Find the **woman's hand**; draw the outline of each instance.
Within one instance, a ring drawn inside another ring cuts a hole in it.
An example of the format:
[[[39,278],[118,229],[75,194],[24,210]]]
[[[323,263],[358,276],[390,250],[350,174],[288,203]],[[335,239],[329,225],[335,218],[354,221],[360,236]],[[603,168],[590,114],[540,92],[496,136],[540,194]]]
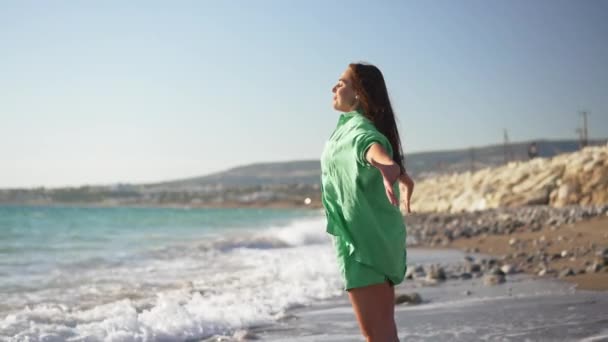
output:
[[[370,163],[372,165],[378,169],[381,172],[385,189],[389,202],[393,205],[398,206],[399,204],[397,199],[394,193],[393,186],[395,182],[399,179],[400,167],[396,163],[392,162],[392,164],[383,164],[376,161],[372,159]]]
[[[405,204],[407,211],[407,213],[411,213],[410,205],[411,201],[411,197],[413,193],[414,189],[414,182],[407,173],[403,174],[399,176],[399,181],[404,185],[406,189]]]
[[[386,152],[380,143],[375,143],[371,145],[366,154],[367,161],[381,172],[385,189],[389,202],[393,205],[398,206],[399,204],[394,192],[393,187],[394,183],[399,179],[400,173],[400,168],[398,164],[394,162],[390,156]]]
[[[381,172],[386,193],[388,199],[391,204],[398,206],[399,204],[393,190],[394,183],[398,180],[406,187],[405,205],[408,213],[411,213],[410,204],[414,188],[414,182],[407,173],[402,174],[399,165],[393,161],[380,144],[376,143],[367,150],[366,157],[367,161]]]

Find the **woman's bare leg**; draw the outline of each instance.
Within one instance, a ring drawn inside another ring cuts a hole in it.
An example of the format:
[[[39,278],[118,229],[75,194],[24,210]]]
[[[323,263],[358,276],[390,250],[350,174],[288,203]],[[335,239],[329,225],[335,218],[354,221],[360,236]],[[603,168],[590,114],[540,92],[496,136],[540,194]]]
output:
[[[386,282],[381,284],[376,284],[364,287],[349,290],[349,297],[360,327],[361,332],[368,342],[393,342],[398,341],[397,331],[394,318],[394,289]]]

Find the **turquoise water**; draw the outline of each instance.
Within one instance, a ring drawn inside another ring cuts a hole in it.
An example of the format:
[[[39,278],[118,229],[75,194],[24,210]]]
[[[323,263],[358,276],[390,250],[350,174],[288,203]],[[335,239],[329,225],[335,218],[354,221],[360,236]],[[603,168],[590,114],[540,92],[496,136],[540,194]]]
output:
[[[19,267],[35,264],[36,268],[50,267],[55,263],[69,262],[85,258],[100,257],[111,259],[124,257],[148,249],[200,238],[222,235],[230,231],[243,230],[252,230],[284,225],[295,219],[318,215],[318,212],[307,210],[261,209],[185,209],[163,208],[124,208],[51,207],[0,206],[0,274],[19,271]]]
[[[244,327],[274,322],[282,311],[290,307],[341,294],[341,286],[326,232],[324,216],[319,210],[130,208],[0,206],[0,340],[54,341],[75,340],[99,341],[110,340],[133,341],[179,340],[198,339]]]

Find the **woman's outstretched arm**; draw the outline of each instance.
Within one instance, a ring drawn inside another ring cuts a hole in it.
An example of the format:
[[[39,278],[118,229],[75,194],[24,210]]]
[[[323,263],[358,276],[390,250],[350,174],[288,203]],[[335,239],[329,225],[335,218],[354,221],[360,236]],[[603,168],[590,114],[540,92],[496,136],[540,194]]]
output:
[[[371,145],[366,154],[366,160],[380,171],[383,177],[386,192],[389,202],[394,205],[399,205],[393,190],[393,184],[398,180],[406,187],[406,195],[405,197],[407,212],[411,213],[410,202],[414,187],[414,183],[410,176],[405,172],[402,174],[399,166],[387,153],[380,143],[375,143]]]

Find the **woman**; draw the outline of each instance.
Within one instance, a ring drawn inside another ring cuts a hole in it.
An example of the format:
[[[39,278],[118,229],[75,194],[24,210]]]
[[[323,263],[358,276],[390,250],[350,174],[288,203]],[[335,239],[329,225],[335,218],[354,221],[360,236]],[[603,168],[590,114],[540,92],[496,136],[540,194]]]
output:
[[[414,184],[404,168],[399,135],[383,76],[379,69],[370,64],[350,64],[332,90],[334,94],[333,103],[334,109],[342,112],[336,128],[326,145],[321,159],[322,177],[322,199],[328,223],[327,232],[332,235],[342,277],[362,333],[368,341],[399,341],[394,318],[394,285],[402,282],[406,271],[405,226],[399,206],[399,182],[403,183],[407,192],[405,204],[408,212]]]

